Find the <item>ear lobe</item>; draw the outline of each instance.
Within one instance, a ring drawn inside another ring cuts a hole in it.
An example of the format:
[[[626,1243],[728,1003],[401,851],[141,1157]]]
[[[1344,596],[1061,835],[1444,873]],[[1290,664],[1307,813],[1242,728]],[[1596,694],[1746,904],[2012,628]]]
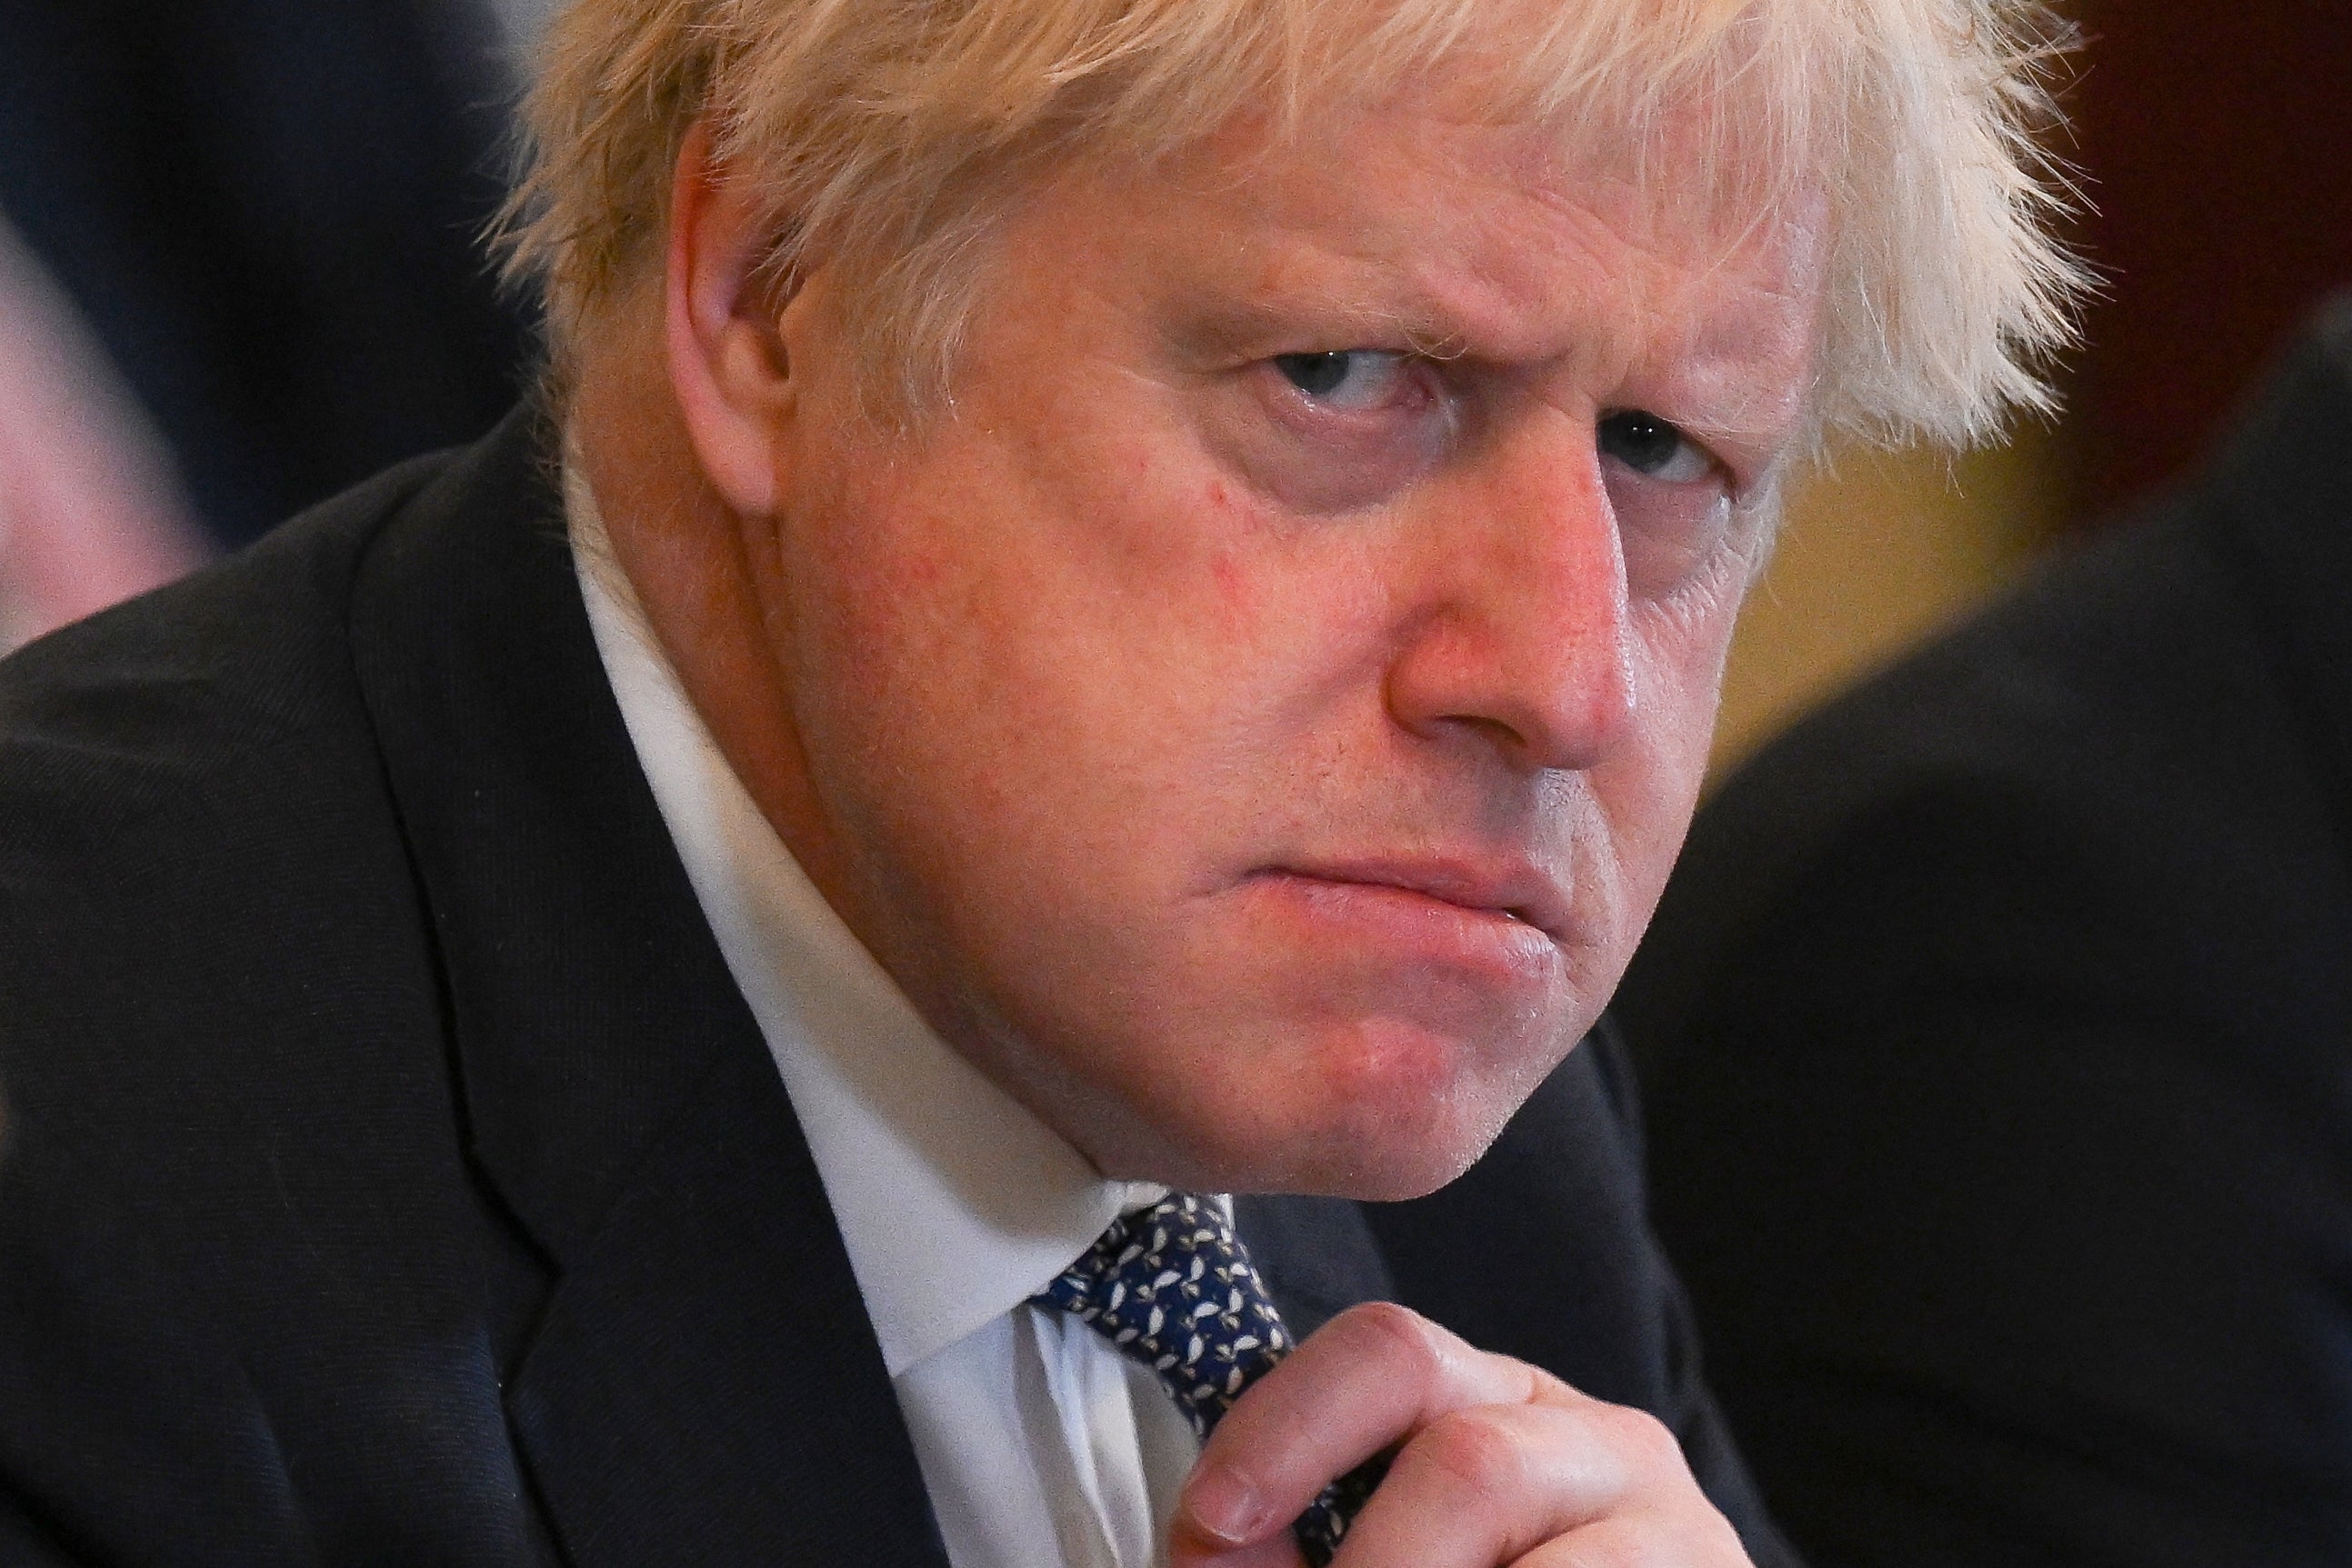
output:
[[[770,238],[756,206],[715,161],[708,125],[698,122],[682,141],[671,193],[666,288],[666,345],[672,385],[700,465],[732,510],[757,517],[773,512],[780,484],[776,465],[782,432],[793,411],[795,391],[779,319],[792,292],[765,282],[760,271]]]

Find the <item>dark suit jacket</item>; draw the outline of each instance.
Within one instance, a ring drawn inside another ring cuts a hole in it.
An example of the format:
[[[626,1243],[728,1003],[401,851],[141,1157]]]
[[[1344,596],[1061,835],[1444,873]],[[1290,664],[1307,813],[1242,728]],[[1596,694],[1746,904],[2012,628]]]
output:
[[[1778,1516],[1818,1563],[2124,1568],[2352,1563],[2352,305],[2301,348],[2223,457],[2189,492],[2059,566],[2020,596],[1805,724],[1740,773],[1706,810],[1620,1003],[1651,1100],[1658,1220],[1708,1330],[1716,1381]]]
[[[75,301],[173,449],[195,511],[224,542],[235,544],[397,459],[481,435],[511,403],[530,350],[520,312],[501,302],[474,236],[504,193],[499,145],[510,89],[494,57],[494,33],[480,0],[15,0],[0,5],[0,209]]]
[[[921,1480],[829,1209],[772,1059],[701,916],[602,677],[531,423],[520,418],[479,449],[400,467],[205,575],[25,649],[0,676],[0,1563],[203,1565],[942,1563]],[[1418,1204],[1250,1199],[1240,1216],[1280,1302],[1301,1330],[1355,1300],[1393,1294],[1469,1336],[1667,1419],[1765,1565],[1784,1563],[1702,1386],[1678,1292],[1646,1228],[1632,1087],[1617,1047],[1598,1040],[1574,1053],[1472,1176]]]

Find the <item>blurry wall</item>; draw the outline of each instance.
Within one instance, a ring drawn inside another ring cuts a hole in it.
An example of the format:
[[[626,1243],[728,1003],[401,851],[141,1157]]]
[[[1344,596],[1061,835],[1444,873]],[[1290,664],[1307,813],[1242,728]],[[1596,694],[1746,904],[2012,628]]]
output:
[[[1828,468],[1801,476],[1792,486],[1778,552],[1749,598],[1734,643],[1714,752],[1717,776],[1804,711],[1989,598],[2065,524],[2070,458],[2060,433],[2037,424],[2022,428],[2010,443],[1956,456],[1927,449],[1838,453]]]
[[[2088,314],[2074,428],[2081,450],[2082,502],[2091,514],[2132,501],[2189,465],[2252,379],[2326,291],[2352,285],[2352,0],[2074,0],[2092,38],[2078,99],[2082,161],[2095,182],[2084,241],[2111,288]]]
[[[1780,551],[1753,596],[1735,646],[1716,755],[1717,776],[1799,714],[1991,597],[2048,544],[2099,521],[2191,465],[2262,368],[2326,292],[2352,285],[2352,0],[2074,0],[2062,6],[2086,32],[2067,97],[2076,141],[2058,150],[2083,172],[2090,207],[2079,219],[2075,241],[2104,280],[2084,319],[2084,344],[2062,373],[2067,410],[2054,427],[2024,426],[2008,445],[1956,459],[1925,452],[1841,455],[1831,472],[1795,484]]]

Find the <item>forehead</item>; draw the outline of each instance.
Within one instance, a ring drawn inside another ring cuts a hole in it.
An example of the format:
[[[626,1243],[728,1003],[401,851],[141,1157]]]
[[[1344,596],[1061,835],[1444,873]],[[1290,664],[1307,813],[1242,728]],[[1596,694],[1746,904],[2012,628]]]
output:
[[[1245,124],[1150,166],[1084,172],[1061,183],[1044,204],[1025,261],[1049,256],[1055,277],[1145,323],[1199,339],[1202,351],[1271,352],[1307,346],[1345,347],[1399,338],[1433,353],[1514,364],[1567,363],[1605,378],[1663,371],[1786,380],[1810,351],[1820,295],[1822,202],[1802,190],[1764,208],[1722,199],[1698,172],[1679,182],[1671,169],[1637,180],[1622,158],[1578,154],[1549,128],[1492,124],[1439,94],[1327,116],[1279,141]],[[1673,158],[1671,135],[1654,156]]]

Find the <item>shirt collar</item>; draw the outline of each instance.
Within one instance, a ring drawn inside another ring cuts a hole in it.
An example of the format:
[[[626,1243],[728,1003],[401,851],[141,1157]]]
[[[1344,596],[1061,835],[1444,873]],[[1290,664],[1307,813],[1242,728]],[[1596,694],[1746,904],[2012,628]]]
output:
[[[612,558],[594,498],[576,465],[566,465],[565,502],[580,581],[597,646],[632,742],[706,917],[777,1063],[828,1196],[889,1373],[895,1376],[1020,1304],[1085,1251],[1120,1213],[1158,1200],[1164,1187],[1104,1180],[1075,1148],[971,1065],[935,1033],[814,886],[731,770],[651,633],[629,582]]]

